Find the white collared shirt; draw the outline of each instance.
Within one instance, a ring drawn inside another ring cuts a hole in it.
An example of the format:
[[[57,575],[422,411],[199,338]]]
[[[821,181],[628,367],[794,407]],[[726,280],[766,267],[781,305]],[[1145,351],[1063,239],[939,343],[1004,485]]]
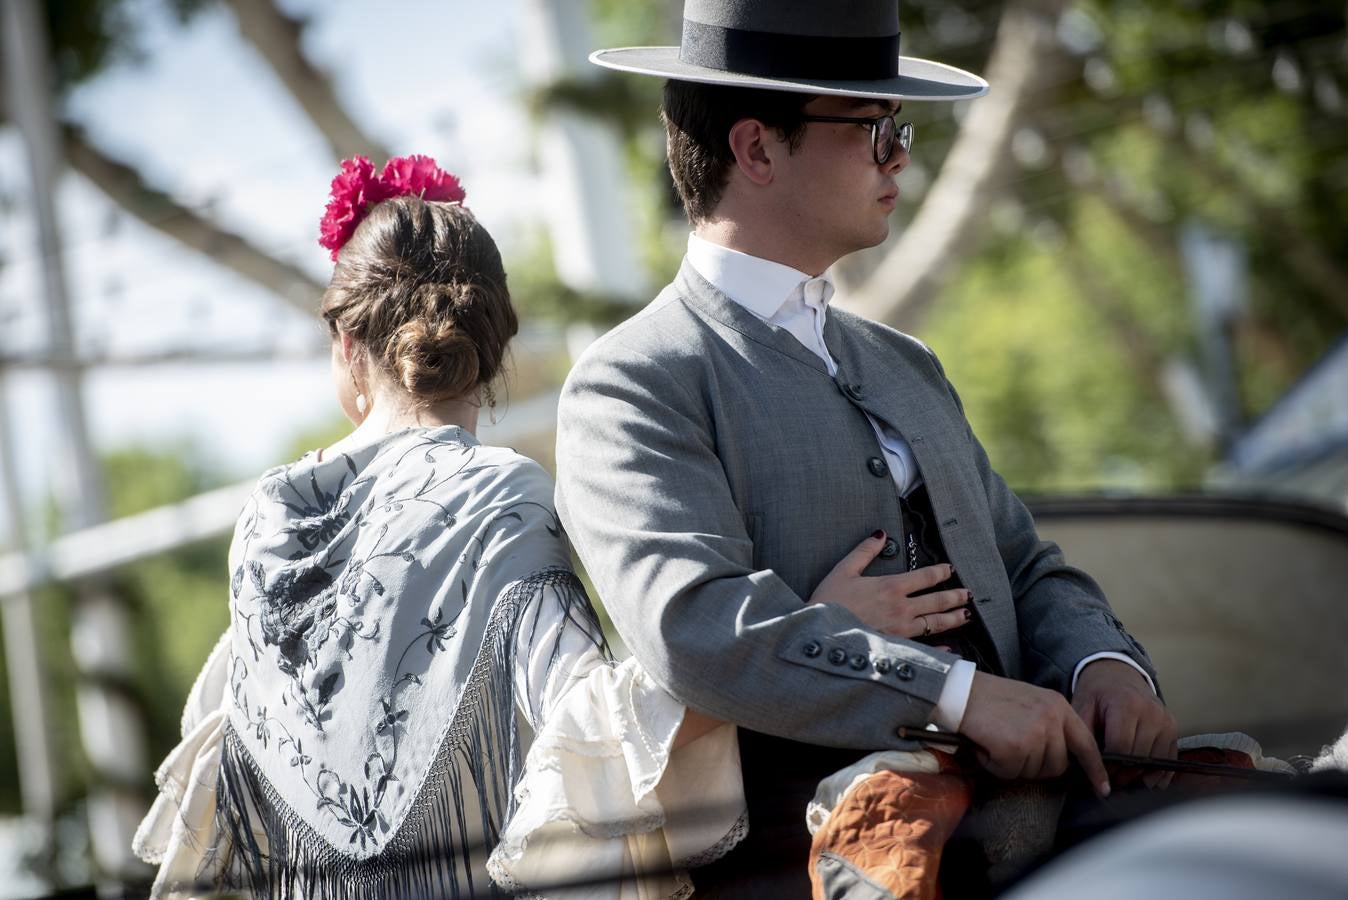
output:
[[[823,361],[830,376],[836,376],[838,367],[827,348],[823,336],[828,306],[834,294],[834,286],[829,272],[813,277],[785,265],[759,258],[712,243],[690,233],[687,254],[688,261],[698,273],[728,297],[768,324],[788,331],[804,346]],[[911,447],[896,431],[868,414],[867,418],[875,432],[890,472],[901,496],[905,496],[922,481]]]
[[[715,244],[690,232],[686,258],[695,271],[725,295],[768,324],[786,330],[823,361],[830,376],[836,375],[837,365],[827,348],[823,336],[828,306],[835,290],[828,270],[816,277],[787,266]],[[957,659],[948,674],[932,716],[933,723],[947,730],[958,730],[966,708],[976,668],[971,661]],[[910,446],[896,431],[867,414],[900,495],[905,497],[922,479]],[[1096,653],[1078,662],[1072,678],[1073,691],[1084,666],[1098,659],[1107,658],[1124,661],[1141,673],[1155,692],[1151,678],[1135,661],[1119,653]]]

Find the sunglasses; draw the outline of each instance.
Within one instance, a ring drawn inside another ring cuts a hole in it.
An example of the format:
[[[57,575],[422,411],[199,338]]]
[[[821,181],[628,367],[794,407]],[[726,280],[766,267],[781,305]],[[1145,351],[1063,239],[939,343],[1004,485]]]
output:
[[[825,116],[801,116],[800,122],[849,123],[870,126],[874,161],[878,165],[883,165],[891,158],[896,143],[906,153],[910,152],[914,137],[914,125],[910,122],[897,123],[894,114],[873,117]]]

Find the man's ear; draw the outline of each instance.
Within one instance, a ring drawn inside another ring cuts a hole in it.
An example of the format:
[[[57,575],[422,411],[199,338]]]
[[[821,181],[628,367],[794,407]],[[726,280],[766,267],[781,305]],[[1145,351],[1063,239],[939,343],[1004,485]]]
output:
[[[775,145],[782,143],[776,131],[755,119],[748,118],[737,121],[731,128],[729,134],[729,144],[738,169],[755,185],[766,186],[772,182],[774,175],[773,166]]]

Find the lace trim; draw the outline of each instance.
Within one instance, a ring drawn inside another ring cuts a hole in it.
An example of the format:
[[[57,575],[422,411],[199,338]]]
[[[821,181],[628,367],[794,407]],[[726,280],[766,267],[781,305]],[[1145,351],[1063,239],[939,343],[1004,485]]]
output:
[[[709,848],[680,861],[676,864],[678,868],[689,869],[701,867],[716,861],[724,856],[747,836],[749,829],[747,813],[742,812],[724,836]]]
[[[545,895],[527,888],[514,879],[502,866],[497,857],[494,855],[488,860],[486,868],[489,876],[496,885],[514,897],[524,900],[546,900]],[[695,886],[684,870],[675,870],[670,874],[677,884],[673,892],[667,895],[667,900],[686,900],[694,894]]]

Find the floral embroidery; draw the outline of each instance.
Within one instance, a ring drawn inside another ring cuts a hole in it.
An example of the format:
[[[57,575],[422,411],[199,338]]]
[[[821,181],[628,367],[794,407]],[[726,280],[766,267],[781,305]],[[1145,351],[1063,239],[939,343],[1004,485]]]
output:
[[[363,849],[387,838],[390,826],[389,793],[409,718],[408,691],[421,691],[429,660],[449,649],[492,541],[526,526],[524,511],[541,512],[549,535],[561,535],[552,509],[527,499],[500,507],[481,522],[459,559],[462,577],[445,599],[457,601],[432,607],[397,648],[388,648],[377,619],[361,618],[367,603],[385,596],[391,584],[402,584],[408,570],[432,562],[417,558],[424,548],[396,543],[409,540],[408,517],[423,509],[425,534],[456,526],[461,516],[442,501],[447,485],[497,467],[479,459],[478,447],[426,434],[412,441],[390,465],[430,466],[417,488],[368,497],[372,479],[357,477],[357,466],[348,456],[339,484],[324,486],[313,469],[295,481],[296,465],[268,472],[263,481],[285,516],[285,524],[271,531],[288,546],[300,545],[280,567],[266,567],[251,554],[253,541],[265,534],[264,505],[253,499],[236,534],[243,550],[230,582],[236,633],[246,636],[252,659],[236,654],[232,658],[231,689],[234,705],[252,737],[304,780],[317,808],[346,830],[350,847]],[[396,658],[387,691],[368,712],[367,725],[373,747],[356,782],[342,776],[340,760],[323,761],[320,751],[305,751],[303,729],[322,736],[331,721],[331,702],[346,686],[345,665],[358,659],[358,640],[381,658]],[[285,680],[283,720],[261,703],[249,702],[249,669],[270,652]],[[389,522],[395,519],[401,528],[391,534]]]

